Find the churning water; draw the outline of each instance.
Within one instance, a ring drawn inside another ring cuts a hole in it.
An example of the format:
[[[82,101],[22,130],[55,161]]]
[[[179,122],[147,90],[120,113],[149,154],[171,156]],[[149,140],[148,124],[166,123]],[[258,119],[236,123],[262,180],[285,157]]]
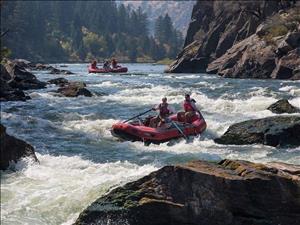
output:
[[[295,106],[300,107],[300,81],[255,80],[223,79],[217,76],[204,74],[163,74],[164,67],[159,65],[143,64],[128,64],[129,74],[87,74],[87,64],[71,64],[66,68],[77,74],[65,76],[68,80],[85,81],[88,89],[95,93],[94,97],[65,98],[57,96],[52,92],[58,88],[49,84],[48,89],[29,91],[32,100],[25,102],[9,102],[1,103],[1,122],[8,128],[7,132],[30,143],[35,147],[40,164],[25,159],[13,167],[14,171],[1,172],[1,224],[72,224],[80,212],[96,199],[113,188],[143,176],[165,165],[185,162],[191,160],[201,159],[215,161],[225,158],[244,159],[257,162],[278,161],[300,164],[300,148],[288,149],[281,149],[260,145],[230,146],[214,144],[213,139],[223,134],[231,124],[249,119],[261,118],[274,115],[266,109],[269,105],[282,98],[286,98]],[[111,124],[147,110],[160,102],[164,95],[176,110],[181,110],[181,103],[186,92],[191,93],[207,122],[208,128],[202,135],[187,143],[184,139],[171,144],[151,145],[147,147],[138,142],[120,142],[110,134]],[[46,72],[35,72],[36,76],[41,80],[46,81],[60,76],[47,74]]]

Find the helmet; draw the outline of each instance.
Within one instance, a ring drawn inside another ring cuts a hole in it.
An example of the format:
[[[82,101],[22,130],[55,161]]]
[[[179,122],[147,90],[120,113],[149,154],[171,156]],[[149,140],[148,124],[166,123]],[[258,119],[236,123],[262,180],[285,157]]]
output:
[[[190,94],[186,93],[185,96],[186,97],[190,97]]]
[[[164,97],[163,96],[162,101],[167,101],[167,99],[168,98]]]

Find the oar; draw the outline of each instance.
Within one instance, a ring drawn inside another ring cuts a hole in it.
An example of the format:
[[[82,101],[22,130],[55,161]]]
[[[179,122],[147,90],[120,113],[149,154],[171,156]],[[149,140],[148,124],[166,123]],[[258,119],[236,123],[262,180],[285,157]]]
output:
[[[174,121],[171,121],[172,123],[176,128],[183,136],[187,141],[188,139],[188,138],[179,127]]]
[[[145,114],[153,110],[151,109],[148,110],[133,117],[122,122],[125,123],[140,116]]]

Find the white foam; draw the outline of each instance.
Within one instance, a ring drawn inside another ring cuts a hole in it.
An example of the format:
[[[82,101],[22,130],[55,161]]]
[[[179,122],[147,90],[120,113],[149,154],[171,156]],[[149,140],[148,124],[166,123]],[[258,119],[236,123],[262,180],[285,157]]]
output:
[[[1,183],[1,220],[3,224],[19,224],[22,217],[21,224],[60,224],[67,221],[70,223],[74,221],[80,212],[96,199],[105,193],[112,187],[121,185],[125,183],[136,179],[151,172],[157,168],[151,165],[140,166],[127,162],[117,162],[100,164],[81,159],[79,156],[72,157],[60,156],[56,157],[48,155],[43,155],[37,154],[40,164],[30,162],[27,166],[20,164],[16,173],[8,175],[9,171],[2,174]]]
[[[114,123],[118,122],[118,120],[110,119],[105,119],[99,120],[101,119],[94,120],[80,119],[82,120],[64,121],[62,125],[63,129],[81,132],[94,139],[96,139],[104,137],[111,137],[110,130],[110,129]]]
[[[123,84],[119,82],[105,81],[104,82],[97,84],[91,84],[88,86],[95,87],[117,87],[122,85]]]

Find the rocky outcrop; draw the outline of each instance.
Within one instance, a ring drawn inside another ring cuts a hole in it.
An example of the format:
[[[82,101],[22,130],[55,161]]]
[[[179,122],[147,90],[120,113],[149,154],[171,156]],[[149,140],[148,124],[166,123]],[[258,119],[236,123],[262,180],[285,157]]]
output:
[[[1,148],[0,169],[4,170],[8,168],[11,161],[16,162],[20,159],[24,157],[31,157],[36,161],[38,161],[33,147],[29,144],[24,141],[21,140],[7,134],[6,132],[6,128],[1,124],[0,125],[0,142]]]
[[[255,34],[233,46],[224,55],[210,63],[207,68],[207,73],[216,73],[224,77],[237,78],[256,78],[265,79],[269,78],[278,79],[291,79],[296,74],[297,66],[300,65],[300,47],[293,50],[294,45],[287,45],[290,47],[282,51],[283,48],[281,44],[283,41],[286,43],[284,39],[289,39],[290,36],[299,36],[298,42],[300,46],[300,32],[294,32],[286,35],[287,36],[276,38],[272,38],[272,44],[270,44],[264,39]]]
[[[267,225],[280,224],[284,225],[300,223],[300,166],[295,166],[279,163],[259,164],[238,160],[223,160],[217,164],[201,161],[190,162],[184,165],[172,166],[167,166],[136,181],[115,189],[105,196],[98,199],[82,212],[75,223],[77,225],[97,224],[160,225],[174,225],[183,224],[196,225],[200,224],[207,225],[248,225],[253,224]]]
[[[57,91],[59,93],[63,95],[63,96],[70,97],[77,97],[81,95],[88,97],[92,97],[92,93],[87,89],[85,88],[86,86],[86,84],[82,82],[71,82],[64,85],[64,86],[59,88]]]
[[[297,12],[299,9],[295,7],[294,1],[198,1],[194,8],[190,25],[187,35],[184,49],[166,72],[172,72],[176,73],[187,72],[200,72],[217,73],[222,76],[236,78],[263,78],[286,79],[298,79],[294,69],[300,59],[297,51],[290,54],[289,52],[299,46],[297,22]],[[285,35],[289,30],[293,33],[282,37],[283,32]],[[283,17],[278,20],[280,11]],[[280,22],[279,26],[273,21]],[[281,39],[275,40],[278,35]],[[272,35],[274,35],[274,41]]]
[[[46,83],[40,81],[30,72],[25,69],[25,66],[28,62],[25,60],[20,60],[14,61],[6,60],[7,63],[1,64],[1,69],[0,84],[1,88],[0,93],[0,101],[24,101],[31,98],[25,94],[22,90],[46,88]]]
[[[50,65],[46,64],[39,63],[35,63],[28,61],[24,59],[17,59],[13,60],[14,63],[21,67],[32,70],[36,70],[51,71],[48,73],[53,74],[63,74],[67,75],[74,74],[74,73],[68,70],[61,70],[54,67]],[[60,67],[68,67],[65,65],[60,65]]]
[[[281,99],[269,106],[267,109],[274,113],[278,114],[287,113],[296,113],[300,112],[300,109],[297,108],[292,105],[285,99]]]
[[[8,81],[8,83],[10,87],[20,89],[20,90],[37,89],[45,88],[47,83],[39,81],[32,73],[28,71],[23,67],[22,67],[17,63],[13,61],[6,61],[8,62],[4,65],[7,71],[10,76],[10,78]]]
[[[215,139],[215,142],[221,144],[229,144],[238,145],[255,144],[257,143],[277,147],[295,147],[300,146],[300,116],[277,116],[275,117],[269,117],[261,119],[250,120],[238,123],[231,125],[225,133],[219,138]]]
[[[8,83],[11,77],[9,73],[7,71],[5,67],[1,64],[0,84],[0,101],[25,101],[28,99],[30,99],[30,97],[25,95],[25,93],[21,90],[15,89],[11,87]]]

